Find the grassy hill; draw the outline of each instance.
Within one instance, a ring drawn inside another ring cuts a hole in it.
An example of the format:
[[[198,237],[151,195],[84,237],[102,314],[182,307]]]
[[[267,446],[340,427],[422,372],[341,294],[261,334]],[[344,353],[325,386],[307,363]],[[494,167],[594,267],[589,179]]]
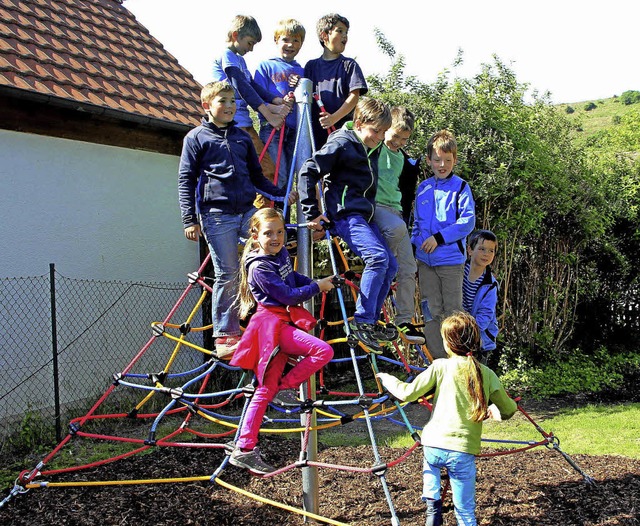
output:
[[[634,104],[626,105],[622,103],[618,96],[614,96],[606,99],[599,99],[570,103],[566,103],[557,105],[558,110],[567,116],[576,126],[576,130],[579,139],[587,139],[600,131],[614,126],[621,117],[628,112],[635,110],[639,104]]]

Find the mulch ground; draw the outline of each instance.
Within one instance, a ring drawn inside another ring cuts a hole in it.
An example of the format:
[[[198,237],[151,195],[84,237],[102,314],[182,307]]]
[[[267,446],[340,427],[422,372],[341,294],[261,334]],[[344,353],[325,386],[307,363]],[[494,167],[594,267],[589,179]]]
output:
[[[596,481],[591,487],[557,452],[543,448],[523,453],[478,459],[477,512],[479,525],[638,525],[640,505],[640,461],[622,457],[577,455],[570,457]],[[176,483],[34,489],[9,501],[0,511],[0,524],[39,526],[61,524],[72,526],[181,525],[215,526],[298,525],[304,522],[300,515],[260,503],[218,484],[206,481]],[[376,475],[344,472],[322,467],[319,476],[319,514],[339,522],[365,526],[393,524],[381,481]],[[221,463],[224,453],[220,450],[165,448],[105,466],[64,476],[64,480],[118,480],[171,477],[210,476]],[[385,478],[400,525],[424,525],[424,508],[420,499],[422,450],[417,449],[409,458],[386,472]],[[243,470],[229,466],[220,474],[220,480],[259,495],[300,509],[302,501],[302,479],[300,470],[294,469],[268,479],[253,476]],[[372,449],[368,446],[331,448],[320,447],[319,460],[332,464],[366,467],[373,465]],[[299,441],[266,437],[260,441],[266,460],[279,467],[294,463],[298,457]],[[386,462],[398,458],[404,451],[380,446],[379,454]],[[445,501],[445,524],[456,524],[449,497]]]

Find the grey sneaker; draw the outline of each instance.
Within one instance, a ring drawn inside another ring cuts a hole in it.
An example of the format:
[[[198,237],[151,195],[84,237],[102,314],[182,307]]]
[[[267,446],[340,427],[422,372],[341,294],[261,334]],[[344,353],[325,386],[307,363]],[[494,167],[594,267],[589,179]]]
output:
[[[254,450],[244,452],[239,448],[234,449],[230,456],[229,461],[232,465],[247,469],[252,473],[262,475],[274,472],[276,468],[266,463],[261,457],[258,446],[253,449]]]
[[[400,333],[400,337],[404,340],[411,344],[421,345],[425,344],[425,338],[423,332],[419,330],[417,326],[409,322],[405,322],[400,324],[397,326]]]
[[[285,389],[278,392],[273,399],[273,403],[285,407],[295,407],[300,406],[302,402],[298,399],[297,392],[295,389]]]

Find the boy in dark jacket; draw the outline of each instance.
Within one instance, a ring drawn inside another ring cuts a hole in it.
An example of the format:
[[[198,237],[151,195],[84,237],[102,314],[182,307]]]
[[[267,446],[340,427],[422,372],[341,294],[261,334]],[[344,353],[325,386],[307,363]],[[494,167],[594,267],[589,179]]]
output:
[[[378,321],[382,306],[397,271],[397,263],[373,220],[378,179],[378,157],[385,132],[391,126],[391,115],[387,104],[364,96],[359,100],[354,113],[354,120],[331,134],[326,144],[304,163],[300,170],[298,187],[304,217],[318,230],[322,230],[321,220],[331,221],[332,232],[343,239],[354,253],[361,257],[365,264],[360,283],[360,293],[357,300],[354,320],[350,325],[350,332],[374,353],[382,353],[380,343],[395,340],[398,332],[379,325]],[[317,183],[322,179],[326,215],[322,214],[318,206]]]
[[[236,347],[241,333],[237,308],[235,304],[239,269],[238,242],[247,239],[249,220],[256,210],[252,204],[257,192],[272,200],[283,201],[286,191],[275,186],[265,178],[262,172],[255,149],[248,134],[235,125],[236,102],[234,89],[227,81],[206,84],[201,93],[201,101],[206,114],[201,125],[191,130],[185,137],[179,165],[179,201],[186,239],[197,241],[202,233],[208,243],[215,273],[212,296],[212,316],[216,353],[219,358],[229,359]],[[289,200],[295,201],[296,196],[292,193]]]

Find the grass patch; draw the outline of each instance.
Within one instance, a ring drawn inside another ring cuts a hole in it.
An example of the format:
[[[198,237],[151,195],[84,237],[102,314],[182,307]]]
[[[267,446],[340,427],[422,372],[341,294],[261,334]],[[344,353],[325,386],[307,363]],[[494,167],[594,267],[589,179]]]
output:
[[[562,410],[555,415],[545,418],[533,418],[546,432],[551,432],[560,439],[560,448],[569,454],[606,455],[617,455],[640,459],[640,403],[632,404],[602,405],[589,405],[579,408]],[[524,417],[515,416],[512,420],[501,422],[487,421],[484,426],[484,437],[488,438],[522,440],[539,440],[539,434]],[[483,444],[492,447],[487,442]]]
[[[624,105],[617,96],[605,99],[598,99],[591,101],[574,102],[566,104],[560,104],[556,106],[576,127],[576,136],[581,141],[586,141],[591,137],[601,131],[615,127],[620,118],[627,113],[634,110],[635,104]],[[573,109],[573,113],[567,113],[567,106]],[[590,102],[594,105],[593,109],[588,110],[585,108],[590,107]]]
[[[560,441],[560,447],[566,454],[609,455],[616,455],[640,459],[640,403],[610,405],[589,405],[579,408],[563,410],[554,415],[545,418],[532,416],[538,425],[548,433],[553,433]],[[485,421],[483,429],[483,438],[490,439],[537,442],[543,437],[524,416],[518,413],[511,419],[503,422]],[[396,434],[387,438],[386,445],[402,448],[410,447],[414,443],[407,432]],[[521,447],[516,444],[494,443],[483,441],[483,447],[503,449],[511,447]]]

